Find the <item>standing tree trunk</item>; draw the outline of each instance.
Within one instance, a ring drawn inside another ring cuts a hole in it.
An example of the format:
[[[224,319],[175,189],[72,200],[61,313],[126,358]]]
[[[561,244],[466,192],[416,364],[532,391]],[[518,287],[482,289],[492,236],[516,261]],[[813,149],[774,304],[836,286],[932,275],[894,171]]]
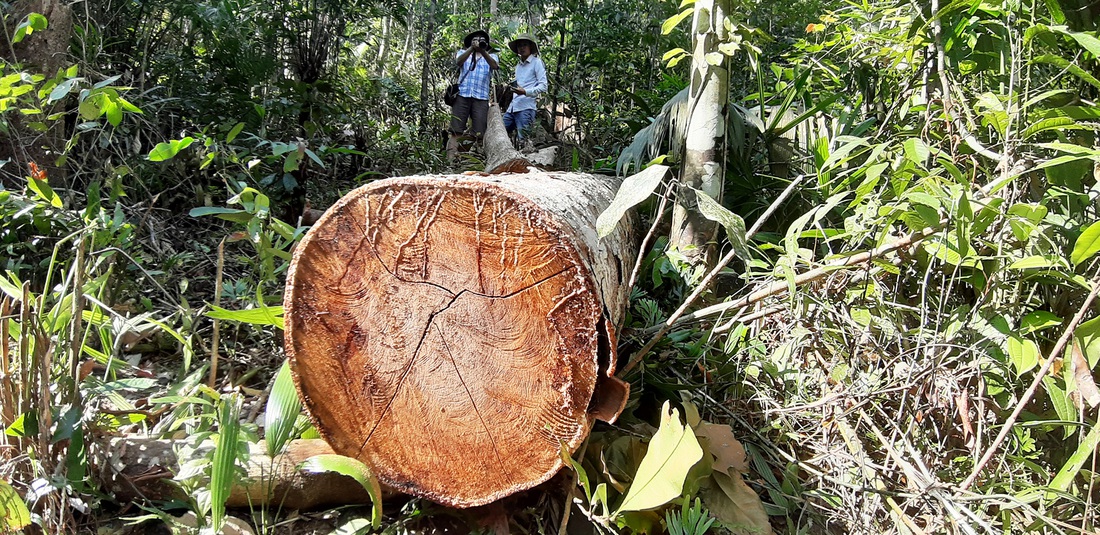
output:
[[[21,0],[12,4],[7,10],[0,45],[4,48],[0,55],[13,63],[22,63],[24,72],[41,74],[50,79],[68,62],[67,53],[72,32],[72,14],[70,4],[59,0]],[[12,127],[7,134],[0,134],[0,139],[10,136],[10,140],[0,141],[0,161],[9,160],[20,164],[24,172],[29,174],[28,163],[33,162],[45,171],[55,186],[65,179],[65,169],[55,165],[63,151],[67,137],[64,127],[64,121],[53,121],[50,130],[40,132],[27,126],[20,114],[9,114]],[[14,30],[31,13],[39,13],[46,17],[48,26],[46,30],[32,34],[19,43],[10,43]],[[50,113],[60,109],[61,104],[56,104],[55,109],[45,110]]]
[[[562,467],[561,449],[574,451],[585,438],[595,418],[614,420],[625,402],[626,386],[613,377],[617,327],[625,313],[634,248],[629,223],[624,221],[613,235],[598,239],[594,221],[614,196],[618,179],[584,174],[534,172],[485,176],[425,176],[388,179],[357,188],[331,207],[298,245],[291,265],[285,301],[287,353],[303,400],[322,435],[336,452],[366,461],[385,485],[451,506],[466,507],[483,504],[547,480]]]
[[[429,103],[430,98],[429,91],[431,55],[436,29],[436,13],[438,0],[431,0],[427,17],[425,32],[424,53],[422,68],[421,90],[420,95],[420,122],[419,127],[421,134],[426,133],[430,130]]]
[[[681,252],[695,265],[712,265],[716,259],[714,243],[718,228],[716,223],[705,218],[698,209],[695,193],[691,188],[699,190],[721,203],[724,177],[723,169],[724,127],[727,106],[728,74],[725,56],[718,52],[718,45],[726,39],[725,19],[729,0],[698,0],[695,5],[692,29],[693,55],[689,102],[690,111],[680,189],[673,215],[671,247]]]

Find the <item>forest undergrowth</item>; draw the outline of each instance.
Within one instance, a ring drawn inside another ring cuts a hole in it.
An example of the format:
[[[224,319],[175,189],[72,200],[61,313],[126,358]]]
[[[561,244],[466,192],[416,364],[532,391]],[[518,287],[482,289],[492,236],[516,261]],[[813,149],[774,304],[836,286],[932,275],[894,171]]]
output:
[[[473,532],[566,533],[1096,533],[1100,370],[1100,144],[1100,49],[1095,6],[1079,0],[744,3],[707,59],[729,68],[721,199],[679,185],[689,105],[690,22],[697,6],[633,2],[542,2],[538,21],[528,11],[474,16],[447,2],[285,2],[272,11],[260,3],[159,1],[125,6],[90,1],[63,42],[64,65],[43,68],[24,45],[45,38],[52,22],[37,13],[4,12],[8,54],[0,67],[0,342],[0,532],[190,533],[398,533]],[[282,299],[291,251],[308,227],[300,223],[356,186],[383,177],[479,169],[476,152],[454,167],[445,163],[438,129],[447,116],[435,97],[447,80],[450,45],[474,24],[505,37],[529,30],[544,41],[555,109],[569,110],[571,134],[543,126],[540,142],[562,145],[561,169],[625,175],[619,196],[641,215],[641,248],[619,350],[620,377],[632,384],[627,409],[614,425],[600,424],[554,480],[486,509],[453,510],[419,499],[380,493],[367,468],[336,457],[315,459],[303,469],[344,473],[364,483],[371,503],[293,512],[278,505],[230,506],[234,486],[261,464],[318,435],[302,408],[284,365]],[[714,258],[700,264],[668,244],[672,205],[699,194],[695,209],[720,225]],[[176,470],[121,475],[119,439],[172,439]],[[650,477],[669,481],[673,494],[641,494],[631,483]],[[164,482],[165,495],[140,496],[148,481]]]

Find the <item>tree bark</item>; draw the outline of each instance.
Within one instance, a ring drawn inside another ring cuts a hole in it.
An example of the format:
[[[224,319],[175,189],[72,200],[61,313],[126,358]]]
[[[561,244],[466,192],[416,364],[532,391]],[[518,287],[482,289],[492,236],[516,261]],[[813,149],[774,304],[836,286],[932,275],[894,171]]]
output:
[[[481,505],[546,481],[562,467],[561,447],[573,452],[585,438],[595,418],[614,420],[625,402],[626,385],[613,378],[617,328],[625,312],[634,247],[628,220],[602,241],[595,234],[595,219],[613,198],[619,179],[582,174],[535,172],[521,175],[404,177],[379,181],[354,190],[330,208],[298,245],[290,269],[285,302],[287,354],[302,398],[319,430],[336,452],[367,462],[385,485],[458,508]]]
[[[726,39],[725,19],[729,0],[698,0],[695,4],[693,23],[693,56],[690,89],[690,110],[680,191],[673,213],[671,247],[682,252],[693,264],[709,266],[716,260],[714,242],[719,225],[705,218],[698,209],[695,194],[686,188],[695,188],[721,203],[724,177],[722,164],[725,157],[720,152],[724,145],[724,124],[727,106],[728,74],[725,55],[718,53],[718,45]],[[714,66],[708,61],[708,56],[720,59]]]

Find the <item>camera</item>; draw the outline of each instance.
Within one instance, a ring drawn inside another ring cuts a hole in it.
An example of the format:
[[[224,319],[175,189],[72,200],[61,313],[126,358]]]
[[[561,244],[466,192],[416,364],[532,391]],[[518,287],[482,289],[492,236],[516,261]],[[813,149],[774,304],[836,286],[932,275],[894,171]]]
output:
[[[488,49],[488,42],[485,40],[478,40],[478,46],[482,49]]]

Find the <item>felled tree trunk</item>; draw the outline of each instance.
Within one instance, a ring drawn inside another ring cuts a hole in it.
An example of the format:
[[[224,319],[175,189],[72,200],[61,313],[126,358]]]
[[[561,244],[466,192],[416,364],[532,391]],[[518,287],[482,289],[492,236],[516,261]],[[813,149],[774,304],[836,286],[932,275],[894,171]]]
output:
[[[298,466],[313,455],[334,453],[323,440],[297,440],[290,443],[286,452],[273,458],[267,455],[265,442],[250,444],[250,458],[246,468],[247,475],[235,479],[227,503],[228,507],[280,506],[285,509],[308,510],[326,506],[370,503],[368,492],[354,479],[331,472],[314,473],[299,471]],[[93,451],[100,474],[99,479],[117,500],[147,499],[156,500],[183,499],[180,489],[168,481],[180,470],[180,466],[195,459],[177,459],[176,452],[181,446],[180,441],[118,436]],[[209,454],[214,447],[213,442],[193,452],[198,456]]]
[[[561,450],[574,451],[586,437],[595,418],[613,420],[625,404],[626,386],[613,377],[617,329],[627,305],[627,281],[635,253],[628,222],[602,241],[595,233],[595,219],[613,198],[618,180],[584,174],[536,172],[487,176],[425,176],[388,179],[355,189],[329,209],[298,245],[290,269],[285,300],[286,349],[299,391],[319,431],[336,452],[364,460],[386,486],[452,506],[467,507],[486,503],[547,480],[562,467]]]

